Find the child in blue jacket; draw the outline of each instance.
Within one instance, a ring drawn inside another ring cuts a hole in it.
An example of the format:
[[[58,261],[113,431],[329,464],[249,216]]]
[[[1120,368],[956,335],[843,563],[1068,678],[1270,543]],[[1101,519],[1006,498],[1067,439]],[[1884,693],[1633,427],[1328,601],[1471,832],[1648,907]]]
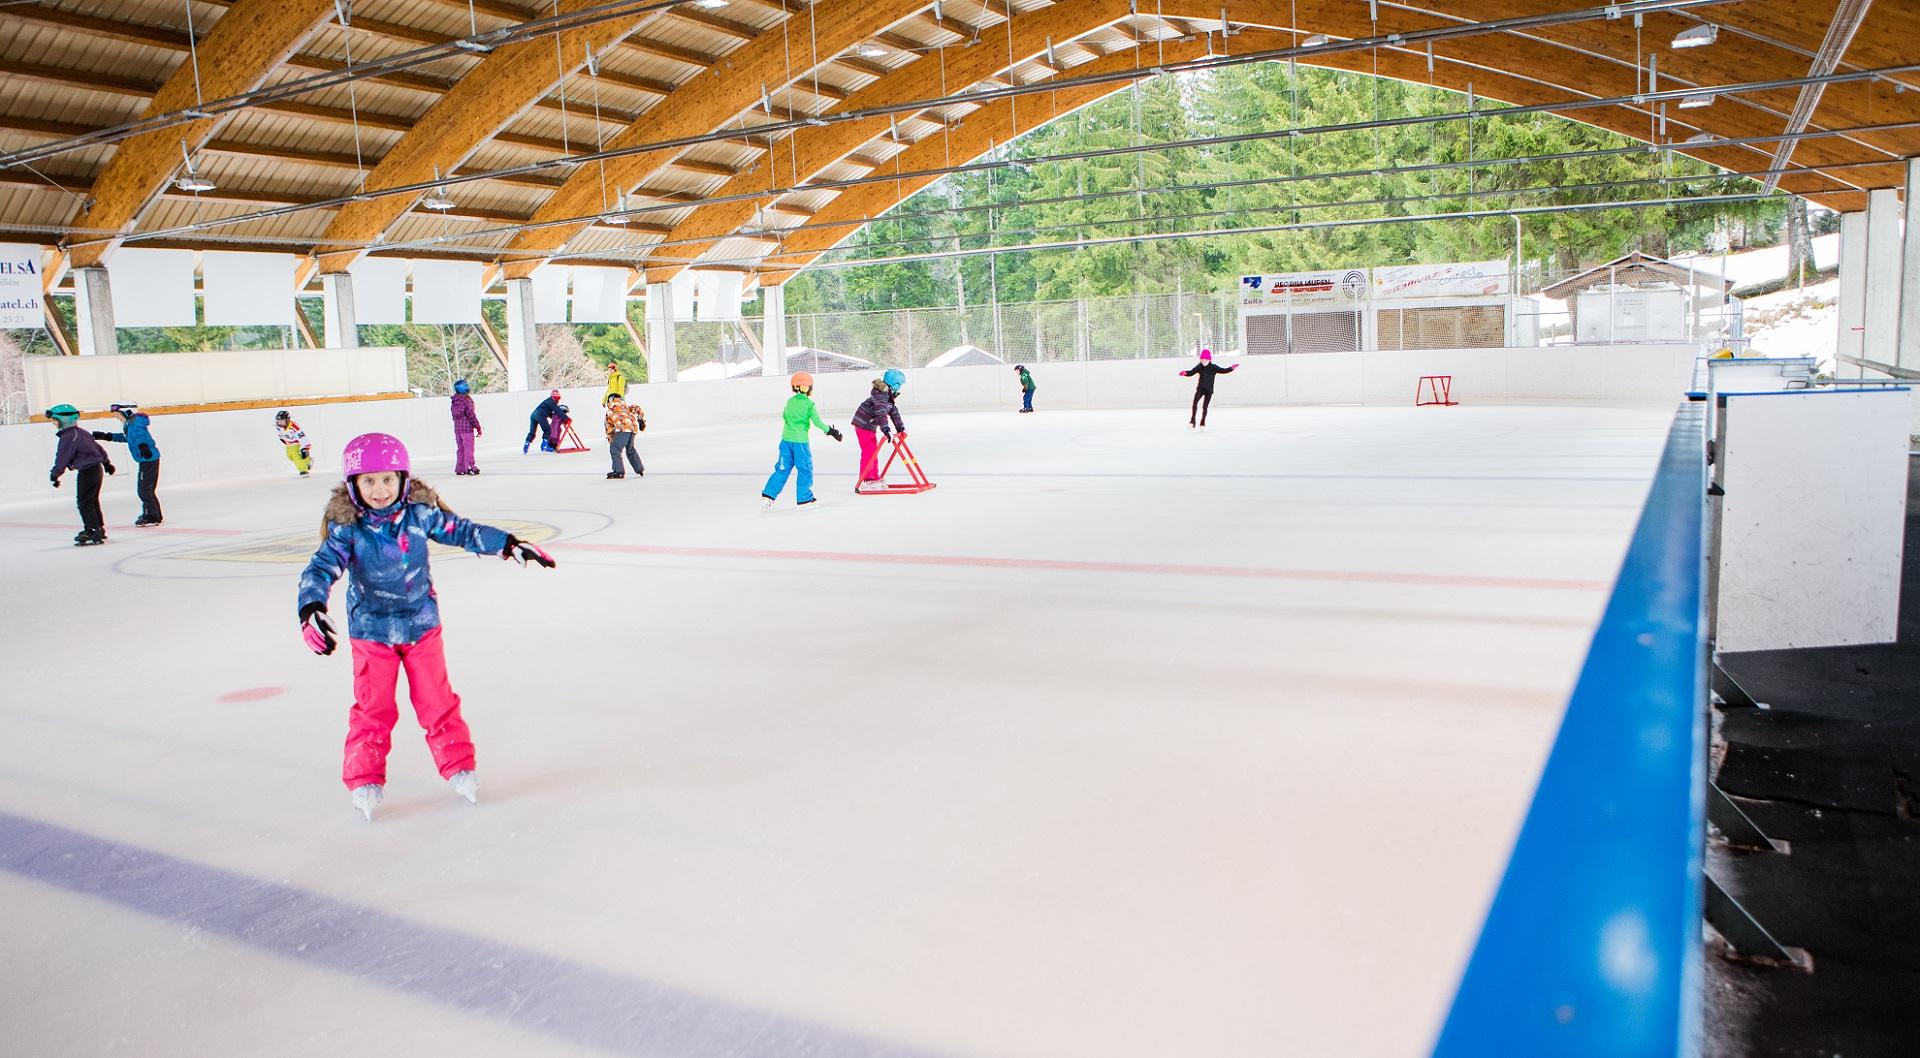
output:
[[[397,721],[396,682],[404,667],[411,701],[440,774],[468,802],[477,801],[474,746],[446,671],[438,608],[428,565],[429,541],[551,568],[556,564],[543,550],[502,530],[454,516],[424,482],[410,478],[408,453],[399,440],[383,433],[356,437],[342,454],[346,482],[336,488],[325,515],[322,542],[300,577],[297,607],[304,640],[316,654],[332,654],[337,642],[326,610],[333,583],[347,575],[348,632],[354,663],[354,702],[350,714],[342,775],[355,807],[368,821],[383,797],[391,733]]]
[[[137,493],[142,504],[141,514],[133,524],[137,527],[157,526],[163,524],[162,510],[157,495],[160,466],[160,451],[150,432],[150,417],[139,411],[136,403],[117,403],[110,406],[110,410],[121,417],[123,428],[121,432],[93,431],[91,435],[96,441],[110,441],[127,445],[136,464],[137,472]]]

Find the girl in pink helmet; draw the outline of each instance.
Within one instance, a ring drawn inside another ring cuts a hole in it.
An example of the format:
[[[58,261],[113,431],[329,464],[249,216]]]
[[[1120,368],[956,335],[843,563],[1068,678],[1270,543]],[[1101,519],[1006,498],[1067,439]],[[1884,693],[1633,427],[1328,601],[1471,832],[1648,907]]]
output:
[[[321,544],[301,575],[296,608],[306,644],[319,655],[332,654],[337,641],[326,609],[332,586],[347,574],[348,631],[354,663],[354,702],[350,714],[342,776],[355,806],[369,822],[384,793],[386,763],[397,718],[396,683],[404,667],[414,710],[440,774],[469,803],[477,800],[474,748],[447,675],[438,608],[428,566],[429,541],[551,568],[556,564],[543,550],[500,529],[466,520],[452,513],[423,481],[411,478],[408,453],[398,438],[373,432],[352,439],[343,453],[344,482],[335,489],[324,514]]]

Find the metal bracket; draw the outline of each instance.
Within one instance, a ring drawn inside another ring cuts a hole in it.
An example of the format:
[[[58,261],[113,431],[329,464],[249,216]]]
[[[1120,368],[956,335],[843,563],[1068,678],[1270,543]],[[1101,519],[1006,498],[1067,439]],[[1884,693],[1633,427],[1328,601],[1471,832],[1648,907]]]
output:
[[[1754,850],[1786,854],[1791,852],[1788,843],[1770,838],[1716,783],[1708,782],[1706,813],[1709,823],[1733,846]]]
[[[1725,707],[1740,708],[1767,708],[1766,704],[1757,702],[1748,692],[1723,669],[1716,658],[1710,661],[1710,688],[1713,695],[1717,697],[1718,703]]]
[[[1704,875],[1705,889],[1705,903],[1704,916],[1707,922],[1727,943],[1736,955],[1750,959],[1810,969],[1810,960],[1804,951],[1788,948],[1775,939],[1750,913],[1709,875]]]

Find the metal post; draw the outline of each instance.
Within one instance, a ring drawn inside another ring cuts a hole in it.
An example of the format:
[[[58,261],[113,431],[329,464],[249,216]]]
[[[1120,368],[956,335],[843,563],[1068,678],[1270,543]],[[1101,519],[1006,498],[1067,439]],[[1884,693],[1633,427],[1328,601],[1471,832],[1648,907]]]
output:
[[[534,321],[534,299],[531,277],[506,280],[506,321],[507,387],[510,392],[526,392],[537,387],[541,378],[538,362],[538,341]]]
[[[114,320],[109,276],[106,267],[93,266],[73,270],[75,298],[75,320],[80,356],[118,354],[116,325]]]
[[[357,321],[351,274],[343,272],[321,275],[323,295],[323,339],[330,348],[359,348]]]

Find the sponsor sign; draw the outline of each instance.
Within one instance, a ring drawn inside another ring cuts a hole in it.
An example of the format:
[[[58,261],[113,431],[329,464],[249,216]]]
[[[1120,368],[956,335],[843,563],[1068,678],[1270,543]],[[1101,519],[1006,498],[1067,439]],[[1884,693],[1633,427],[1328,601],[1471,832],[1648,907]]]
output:
[[[1509,292],[1509,263],[1502,260],[1494,261],[1382,267],[1373,271],[1373,294],[1378,299],[1403,299],[1445,297],[1470,297],[1503,295]]]
[[[1365,301],[1369,293],[1369,275],[1366,269],[1348,269],[1259,276],[1243,276],[1241,282],[1241,304],[1246,307],[1336,303],[1355,304]]]
[[[44,326],[42,303],[42,249],[39,245],[0,243],[0,328],[39,328]]]

